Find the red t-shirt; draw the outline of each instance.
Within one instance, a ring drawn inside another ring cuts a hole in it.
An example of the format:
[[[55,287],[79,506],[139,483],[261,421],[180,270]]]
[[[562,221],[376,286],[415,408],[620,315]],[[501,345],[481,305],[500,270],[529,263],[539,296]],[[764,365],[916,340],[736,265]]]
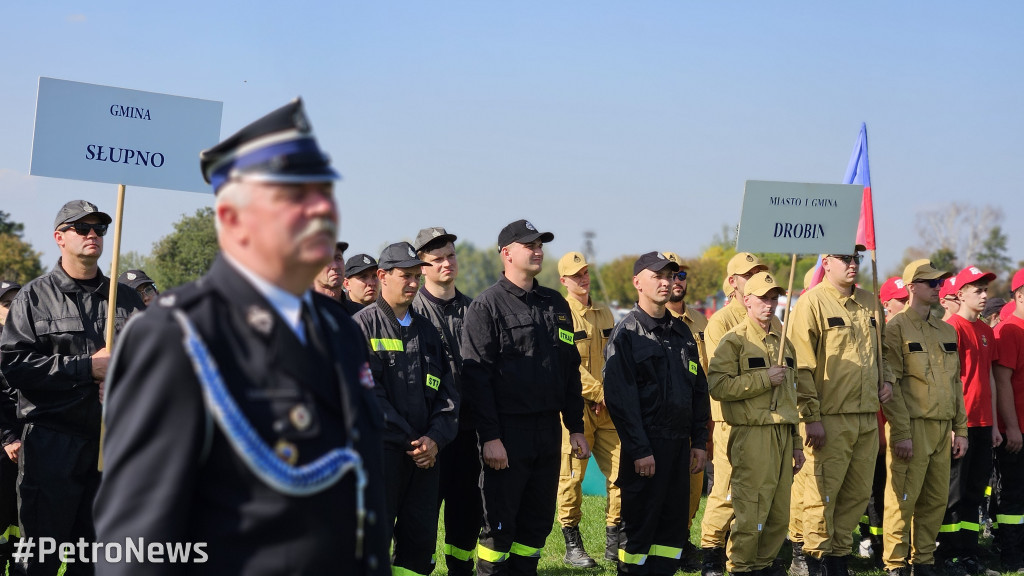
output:
[[[994,332],[987,324],[980,320],[971,322],[954,313],[947,322],[956,328],[961,377],[967,414],[968,427],[993,426],[991,374],[992,363],[997,360],[997,353]]]
[[[1015,408],[1019,425],[1024,427],[1024,320],[1012,314],[1009,318],[999,323],[994,330],[998,355],[997,364],[1012,370],[1011,381],[1013,391]],[[1000,431],[1005,431],[1005,426],[1001,420],[999,426]]]

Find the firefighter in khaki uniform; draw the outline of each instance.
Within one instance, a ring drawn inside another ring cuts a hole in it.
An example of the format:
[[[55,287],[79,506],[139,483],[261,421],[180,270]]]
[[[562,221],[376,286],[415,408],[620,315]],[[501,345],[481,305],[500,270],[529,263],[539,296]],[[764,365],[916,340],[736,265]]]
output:
[[[785,575],[785,567],[775,561],[786,536],[790,507],[790,491],[794,473],[804,465],[802,441],[797,432],[798,419],[795,384],[795,351],[787,341],[784,365],[777,365],[783,327],[775,315],[779,299],[785,292],[767,272],[760,272],[746,283],[743,300],[747,313],[746,319],[728,332],[720,341],[710,365],[709,386],[711,397],[721,402],[723,417],[731,427],[728,448],[729,460],[732,465],[731,488],[732,502],[735,514],[727,547],[728,569],[733,576],[752,573]]]
[[[703,550],[703,565],[701,571],[703,576],[723,576],[725,568],[725,548],[727,536],[733,516],[730,488],[731,469],[727,453],[730,426],[724,420],[720,403],[712,399],[710,403],[713,426],[713,446],[714,484],[707,500],[701,527],[701,546]],[[705,344],[709,358],[713,359],[719,340],[731,329],[743,321],[747,313],[743,301],[744,287],[748,279],[758,272],[767,271],[767,267],[753,254],[741,251],[728,261],[726,282],[733,295],[729,303],[710,317],[705,333]]]
[[[593,455],[606,479],[608,497],[606,513],[606,537],[605,560],[616,561],[619,547],[619,529],[621,504],[619,488],[614,484],[619,466],[620,441],[604,401],[603,375],[604,359],[604,347],[614,325],[614,319],[609,309],[591,301],[589,268],[584,255],[578,252],[569,252],[558,261],[558,269],[561,283],[567,288],[567,297],[573,320],[574,340],[581,357],[580,371],[584,409],[584,434]],[[584,550],[579,525],[582,515],[582,485],[588,462],[574,457],[567,430],[563,427],[561,473],[558,487],[557,512],[566,545],[565,564],[580,568],[592,568],[598,565]]]
[[[904,270],[903,281],[910,294],[909,305],[887,323],[885,334],[885,357],[894,377],[893,398],[881,406],[889,423],[887,427],[889,449],[883,525],[883,560],[890,576],[908,576],[907,555],[916,576],[940,576],[944,571],[933,564],[936,540],[946,507],[947,493],[934,487],[946,487],[949,478],[951,443],[953,458],[960,458],[967,449],[967,423],[962,387],[960,382],[955,330],[930,311],[937,302],[941,281],[951,275],[935,269],[927,259],[912,261]]]
[[[803,549],[810,575],[848,576],[847,558],[851,551],[854,531],[870,497],[874,465],[878,449],[878,431],[877,412],[881,403],[891,398],[891,378],[887,370],[879,382],[879,356],[873,314],[878,303],[875,295],[855,286],[863,246],[856,245],[854,253],[846,255],[823,255],[824,280],[799,299],[793,311],[789,330],[797,356],[798,380],[798,404],[807,453],[807,472],[797,476],[797,492],[803,503],[802,525]]]
[[[671,287],[669,300],[666,304],[666,308],[670,314],[682,320],[691,331],[697,343],[702,368],[707,373],[709,360],[704,335],[709,321],[704,314],[686,308],[686,301],[688,267],[679,255],[673,252],[663,252],[663,256],[679,265],[679,270],[675,276]],[[692,527],[692,523],[698,510],[703,489],[704,477],[704,470],[702,469],[690,476],[688,532]],[[680,567],[685,573],[700,570],[698,550],[689,539],[684,544]]]

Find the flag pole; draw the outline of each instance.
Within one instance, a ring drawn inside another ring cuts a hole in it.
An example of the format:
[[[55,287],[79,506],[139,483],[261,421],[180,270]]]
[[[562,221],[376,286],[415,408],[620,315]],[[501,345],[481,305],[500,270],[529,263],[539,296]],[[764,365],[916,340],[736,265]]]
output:
[[[795,280],[795,272],[798,254],[793,253],[792,258],[788,284],[786,295],[787,295],[786,305],[783,317],[783,322],[777,365],[783,365],[785,358],[784,356],[787,339],[787,329],[791,307],[792,299],[792,293]],[[774,388],[771,403],[770,410],[776,411],[779,391],[779,387]]]
[[[124,184],[119,184],[117,202],[114,223],[114,233],[111,268],[109,279],[109,284],[107,318],[105,330],[105,346],[109,354],[112,350],[116,315],[117,291],[117,272],[119,264],[119,256],[122,226],[122,221],[126,187]],[[103,445],[105,438],[105,424],[101,418],[99,453],[97,465],[99,471],[103,471]],[[105,383],[101,382],[101,389]]]

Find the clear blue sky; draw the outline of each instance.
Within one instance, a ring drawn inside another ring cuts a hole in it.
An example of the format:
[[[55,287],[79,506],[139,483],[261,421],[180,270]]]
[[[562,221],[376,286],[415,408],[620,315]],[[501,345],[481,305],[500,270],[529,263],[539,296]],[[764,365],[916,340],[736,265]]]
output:
[[[583,230],[595,230],[598,261],[659,248],[695,257],[722,226],[738,223],[745,179],[840,182],[862,121],[867,121],[881,269],[897,264],[905,247],[919,242],[914,229],[915,212],[958,200],[1003,206],[1013,261],[1024,259],[1024,234],[1014,222],[1024,206],[1024,43],[1020,38],[1024,2],[1000,1],[974,5],[950,2],[681,2],[677,1],[365,2],[57,2],[0,4],[0,208],[26,225],[26,236],[51,267],[58,255],[50,226],[59,207],[68,199],[88,198],[113,214],[117,186],[28,176],[38,76],[223,101],[222,136],[302,94],[314,129],[345,179],[335,188],[343,219],[341,236],[356,251],[375,253],[386,243],[413,237],[419,228],[438,224],[479,246],[492,246],[502,225],[524,216],[557,236],[548,253],[548,266],[563,252],[581,247]],[[147,252],[181,215],[212,204],[213,195],[129,187],[122,250]]]

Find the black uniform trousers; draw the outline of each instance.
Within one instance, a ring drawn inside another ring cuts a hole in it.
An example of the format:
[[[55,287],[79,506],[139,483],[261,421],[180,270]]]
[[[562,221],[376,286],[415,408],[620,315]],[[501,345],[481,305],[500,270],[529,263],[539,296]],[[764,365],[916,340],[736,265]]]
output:
[[[688,509],[690,449],[689,439],[665,439],[649,438],[655,461],[655,474],[649,477],[642,477],[637,474],[634,463],[637,458],[623,451],[616,483],[621,489],[622,508],[621,513],[625,542],[619,552],[618,574],[661,576],[674,574],[677,569],[682,548],[689,538],[688,527]]]
[[[101,477],[98,470],[99,440],[58,431],[30,423],[25,425],[22,436],[17,487],[21,538],[32,537],[36,543],[31,560],[19,563],[15,574],[54,576],[62,563],[56,554],[50,554],[40,563],[40,537],[52,537],[58,547],[63,543],[77,544],[79,537],[94,543],[95,537],[92,508]],[[93,563],[74,562],[67,564],[65,576],[94,574]]]
[[[886,460],[886,451],[882,450],[877,456],[872,483],[872,488],[865,515],[860,521],[860,535],[864,538],[869,538],[872,544],[872,554],[880,558],[882,551],[882,529],[884,513],[884,493],[887,475]]]
[[[968,427],[968,438],[969,448],[964,456],[951,462],[948,504],[938,538],[939,547],[937,552],[943,559],[977,557],[979,553],[979,509],[984,501],[993,466],[992,453],[991,426]]]
[[[477,496],[479,492],[481,464],[475,429],[461,429],[453,441],[440,452],[438,459],[440,470],[440,490],[439,497],[444,503],[444,520],[445,536],[444,553],[449,576],[471,576],[474,567],[473,556],[481,529],[482,509],[481,499]]]
[[[998,524],[996,539],[1004,566],[1020,566],[1024,561],[1024,452],[1010,453],[1005,451],[1005,443],[994,450],[996,482],[993,488],[994,511],[993,518]]]
[[[402,450],[386,447],[383,452],[387,507],[389,525],[394,525],[394,549],[392,561],[393,574],[415,574],[424,576],[433,572],[438,520],[438,497],[440,473],[439,465],[426,469],[418,468],[412,458]]]
[[[4,574],[4,570],[12,559],[15,543],[19,537],[17,506],[17,494],[16,487],[18,472],[18,465],[10,460],[4,452],[0,452],[0,574]]]
[[[504,574],[521,575],[536,575],[541,550],[552,528],[561,458],[561,424],[557,411],[545,414],[517,416],[502,415],[502,442],[508,457],[508,469],[496,470],[484,465],[482,475],[483,523],[478,548],[477,575],[484,576]]]

